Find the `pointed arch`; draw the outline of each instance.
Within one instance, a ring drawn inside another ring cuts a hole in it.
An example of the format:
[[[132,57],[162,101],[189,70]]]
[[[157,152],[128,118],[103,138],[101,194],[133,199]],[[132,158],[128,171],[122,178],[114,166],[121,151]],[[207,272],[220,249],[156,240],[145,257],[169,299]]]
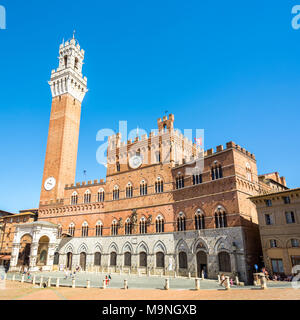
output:
[[[111,243],[108,249],[108,251],[109,253],[114,252],[119,253],[119,250],[117,245],[114,241],[113,243]]]
[[[123,246],[122,249],[122,253],[128,252],[133,253],[133,248],[131,244],[127,241]]]
[[[80,254],[82,252],[88,253],[89,251],[88,252],[88,247],[86,243],[82,243],[79,247],[78,252],[76,253]]]
[[[143,241],[141,241],[138,245],[136,251],[137,254],[141,252],[147,252],[145,253],[149,254],[149,248],[147,244]]]
[[[165,255],[167,252],[167,251],[166,247],[162,241],[160,240],[159,240],[154,244],[153,248],[153,252],[155,253],[160,251],[164,253]]]

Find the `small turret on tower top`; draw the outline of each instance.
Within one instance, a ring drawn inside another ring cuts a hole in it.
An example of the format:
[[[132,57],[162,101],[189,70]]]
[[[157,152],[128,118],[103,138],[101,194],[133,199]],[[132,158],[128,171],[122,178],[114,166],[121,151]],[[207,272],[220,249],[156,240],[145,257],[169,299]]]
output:
[[[172,130],[174,127],[174,116],[173,114],[169,114],[169,117],[165,116],[164,115],[163,119],[160,118],[157,120],[158,126],[159,131],[166,130]]]
[[[85,52],[82,48],[81,50],[78,41],[74,38],[73,37],[70,41],[64,42],[60,45],[59,52],[59,66],[57,70],[58,71],[65,69],[70,68],[76,72],[81,75],[82,71],[82,68]]]

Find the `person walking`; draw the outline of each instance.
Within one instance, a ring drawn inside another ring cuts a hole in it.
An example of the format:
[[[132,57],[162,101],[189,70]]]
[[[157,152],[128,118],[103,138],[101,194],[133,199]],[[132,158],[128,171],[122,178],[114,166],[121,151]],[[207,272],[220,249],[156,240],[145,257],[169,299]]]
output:
[[[108,282],[109,280],[107,275],[106,274],[105,280],[106,288],[108,286]]]
[[[221,274],[220,280],[221,280],[220,286],[224,286],[222,285],[226,286],[223,284],[225,284],[226,278],[224,274]]]

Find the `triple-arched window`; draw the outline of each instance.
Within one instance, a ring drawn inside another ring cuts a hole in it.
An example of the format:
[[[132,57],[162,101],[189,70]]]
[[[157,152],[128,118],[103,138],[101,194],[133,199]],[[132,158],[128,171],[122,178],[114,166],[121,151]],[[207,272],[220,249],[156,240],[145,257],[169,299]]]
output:
[[[219,205],[215,213],[215,227],[218,228],[222,228],[227,227],[227,216],[224,208],[220,206]]]
[[[69,236],[70,234],[73,238],[74,237],[75,231],[75,224],[72,222],[69,226],[68,230]]]
[[[105,198],[105,192],[103,188],[100,188],[98,191],[98,200],[97,198],[98,202],[104,202]]]
[[[103,235],[103,225],[101,221],[98,221],[96,225],[96,236],[98,236],[98,237]]]
[[[82,237],[88,237],[88,232],[89,226],[88,228],[88,223],[85,221],[82,225]]]
[[[156,232],[159,233],[163,233],[164,231],[164,220],[162,216],[160,214],[156,219]]]
[[[115,220],[113,220],[111,227],[111,235],[118,235],[118,222],[115,218]]]
[[[162,193],[163,191],[163,181],[159,176],[156,180],[155,185],[155,192],[158,193]]]
[[[86,190],[84,196],[84,203],[90,203],[91,201],[91,194],[90,190]]]
[[[195,218],[195,228],[196,230],[205,229],[205,217],[203,212],[199,209],[196,211]]]
[[[113,192],[113,200],[119,200],[119,187],[117,186],[115,186]]]
[[[179,189],[184,188],[184,179],[183,175],[178,175],[180,176],[176,177],[176,189]]]
[[[71,199],[71,205],[76,205],[78,202],[78,195],[76,191],[75,190],[72,194]]]
[[[132,234],[132,224],[129,218],[128,218],[125,223],[125,234],[128,235]]]
[[[180,231],[185,231],[186,229],[186,220],[185,216],[182,212],[180,213],[179,214],[179,215],[177,219],[177,230]]]
[[[247,180],[251,182],[252,180],[252,176],[251,167],[249,163],[247,161],[246,166],[246,174]]]
[[[145,217],[143,217],[140,219],[139,228],[140,234],[146,234],[147,232],[147,223]]]
[[[196,174],[194,174],[193,177],[193,185],[201,184],[202,182],[202,174],[198,173]]]
[[[126,198],[132,198],[133,196],[133,188],[131,183],[129,182],[126,187]]]
[[[147,184],[145,180],[142,180],[140,184],[140,195],[142,196],[147,195]]]
[[[221,164],[220,164],[217,162],[216,162],[211,169],[211,179],[214,180],[218,179],[223,178],[223,170]]]

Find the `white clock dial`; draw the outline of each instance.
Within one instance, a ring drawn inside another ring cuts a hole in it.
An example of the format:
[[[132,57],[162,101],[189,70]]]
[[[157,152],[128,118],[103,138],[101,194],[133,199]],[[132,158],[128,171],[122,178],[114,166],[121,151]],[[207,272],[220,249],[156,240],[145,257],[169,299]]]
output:
[[[134,156],[130,158],[129,163],[130,167],[134,169],[135,169],[141,166],[142,164],[142,158],[139,156]]]
[[[50,177],[48,178],[47,178],[44,184],[44,187],[46,191],[50,191],[51,190],[55,187],[56,183],[56,181],[54,177]]]

